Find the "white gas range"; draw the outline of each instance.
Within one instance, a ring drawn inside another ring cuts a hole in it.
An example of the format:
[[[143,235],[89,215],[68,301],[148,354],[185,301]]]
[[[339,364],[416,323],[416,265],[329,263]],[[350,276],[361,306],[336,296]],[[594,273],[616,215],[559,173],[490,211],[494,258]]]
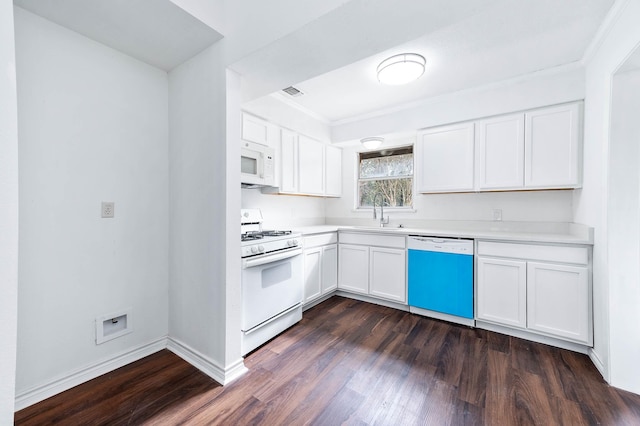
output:
[[[242,298],[242,354],[245,355],[302,319],[303,280],[301,235],[290,231],[262,231],[263,218],[259,209],[242,209],[241,216]]]

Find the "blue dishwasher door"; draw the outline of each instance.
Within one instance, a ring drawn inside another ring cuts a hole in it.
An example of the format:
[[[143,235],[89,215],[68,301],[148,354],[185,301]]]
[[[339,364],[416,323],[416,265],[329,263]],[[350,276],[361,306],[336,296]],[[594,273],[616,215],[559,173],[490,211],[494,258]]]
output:
[[[473,312],[473,255],[437,252],[408,249],[408,305],[443,313],[471,319],[474,317]]]

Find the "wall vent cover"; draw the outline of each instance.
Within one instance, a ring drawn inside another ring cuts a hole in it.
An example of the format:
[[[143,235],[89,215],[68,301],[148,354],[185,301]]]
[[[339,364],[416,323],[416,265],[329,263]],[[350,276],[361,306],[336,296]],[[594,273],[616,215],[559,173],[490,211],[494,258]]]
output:
[[[98,317],[95,322],[96,326],[96,344],[101,344],[105,342],[130,333],[133,331],[133,326],[131,313],[133,309],[130,308],[120,311]]]
[[[282,90],[282,91],[293,97],[298,97],[304,95],[304,93],[298,89],[292,86],[290,86],[288,87]]]

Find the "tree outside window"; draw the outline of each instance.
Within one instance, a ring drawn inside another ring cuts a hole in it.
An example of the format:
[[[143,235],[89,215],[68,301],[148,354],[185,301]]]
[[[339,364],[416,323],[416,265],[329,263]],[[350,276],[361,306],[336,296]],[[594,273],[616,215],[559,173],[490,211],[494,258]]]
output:
[[[376,201],[378,205],[382,199],[385,206],[391,207],[408,208],[412,207],[413,171],[413,147],[411,146],[359,153],[358,200],[358,207],[369,207],[373,206],[374,197],[380,193]]]

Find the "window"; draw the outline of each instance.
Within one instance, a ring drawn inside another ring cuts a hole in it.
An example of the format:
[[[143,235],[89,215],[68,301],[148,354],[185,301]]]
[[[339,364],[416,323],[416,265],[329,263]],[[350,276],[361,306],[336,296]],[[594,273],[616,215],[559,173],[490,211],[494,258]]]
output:
[[[409,146],[369,152],[358,153],[358,208],[373,206],[374,197],[378,197],[375,204],[379,206],[381,199],[384,203],[385,207],[412,208],[413,170],[413,147]]]

